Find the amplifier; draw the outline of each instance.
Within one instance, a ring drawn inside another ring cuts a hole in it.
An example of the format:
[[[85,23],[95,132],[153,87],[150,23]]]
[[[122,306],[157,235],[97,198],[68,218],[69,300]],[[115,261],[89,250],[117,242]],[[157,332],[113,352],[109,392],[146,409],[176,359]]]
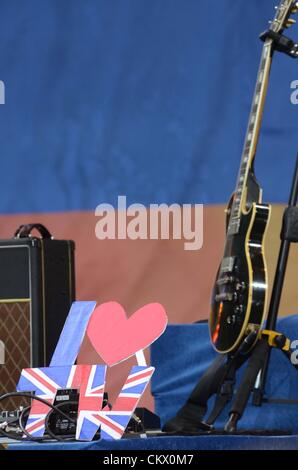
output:
[[[14,239],[0,240],[0,336],[1,362],[5,365],[0,365],[0,395],[15,390],[22,369],[28,367],[35,367],[48,366],[71,305],[75,298],[74,249],[74,242],[67,240],[55,240],[44,226],[40,224],[30,224],[19,227]],[[32,229],[37,229],[42,237],[31,236]],[[12,407],[17,405],[16,400],[10,400]],[[3,402],[3,407],[8,404]]]

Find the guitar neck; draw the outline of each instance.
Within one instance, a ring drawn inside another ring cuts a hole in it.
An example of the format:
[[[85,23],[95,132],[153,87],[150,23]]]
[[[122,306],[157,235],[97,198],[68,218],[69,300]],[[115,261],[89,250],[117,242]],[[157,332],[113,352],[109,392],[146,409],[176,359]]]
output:
[[[246,202],[246,192],[248,175],[254,159],[256,152],[260,131],[263,113],[267,92],[272,59],[272,54],[273,50],[272,45],[272,40],[268,39],[264,44],[252,104],[243,150],[238,178],[231,211],[228,230],[228,234],[234,234],[238,232],[240,222],[241,210],[243,207],[245,210]]]

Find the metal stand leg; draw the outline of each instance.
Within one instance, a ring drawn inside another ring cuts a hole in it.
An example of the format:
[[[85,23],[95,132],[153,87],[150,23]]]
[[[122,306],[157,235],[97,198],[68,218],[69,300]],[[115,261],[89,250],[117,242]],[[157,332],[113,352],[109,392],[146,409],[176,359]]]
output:
[[[291,241],[296,241],[294,236],[291,238],[287,232],[291,232],[291,226],[290,228],[291,221],[286,219],[289,214],[289,208],[294,208],[296,206],[298,195],[298,154],[296,160],[296,165],[293,178],[288,207],[284,214],[283,227],[281,234],[281,242],[279,254],[270,303],[266,325],[266,330],[275,330],[277,321],[278,313],[282,291],[287,264]],[[253,404],[257,406],[261,406],[264,396],[265,388],[271,352],[271,348],[269,348],[266,354],[265,362],[262,368],[259,382],[255,389],[253,396]]]
[[[267,338],[261,338],[255,347],[249,360],[248,365],[238,390],[231,406],[230,417],[225,427],[225,431],[229,432],[233,432],[237,430],[237,422],[242,416],[247,404],[250,394],[254,387],[255,382],[260,370],[264,367],[264,363],[270,347]]]

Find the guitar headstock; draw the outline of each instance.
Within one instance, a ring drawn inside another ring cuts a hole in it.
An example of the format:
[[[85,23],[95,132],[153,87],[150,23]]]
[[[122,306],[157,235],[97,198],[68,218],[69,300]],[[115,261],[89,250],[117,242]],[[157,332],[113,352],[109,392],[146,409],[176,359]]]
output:
[[[276,14],[274,19],[271,23],[269,29],[277,33],[282,33],[284,29],[289,27],[296,23],[296,19],[290,17],[298,11],[298,2],[291,0],[281,0],[280,5],[276,9]]]

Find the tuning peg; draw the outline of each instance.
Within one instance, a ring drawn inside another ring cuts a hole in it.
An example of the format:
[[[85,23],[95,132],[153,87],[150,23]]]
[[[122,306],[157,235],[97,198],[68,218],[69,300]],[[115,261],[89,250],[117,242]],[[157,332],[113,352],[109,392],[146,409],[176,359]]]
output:
[[[298,2],[296,2],[293,6],[291,10],[291,13],[296,13],[298,10]]]
[[[295,20],[291,18],[290,18],[286,21],[285,28],[288,28],[295,24],[296,24],[296,20]]]

